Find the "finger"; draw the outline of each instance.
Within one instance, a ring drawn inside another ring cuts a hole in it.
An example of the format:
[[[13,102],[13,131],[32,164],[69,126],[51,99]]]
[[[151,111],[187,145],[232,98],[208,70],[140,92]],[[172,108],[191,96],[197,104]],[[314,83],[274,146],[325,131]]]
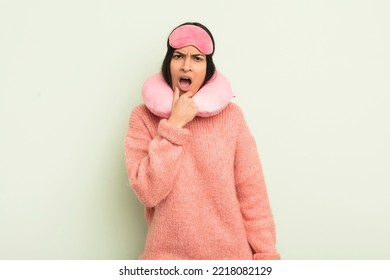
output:
[[[175,103],[179,98],[179,93],[180,93],[178,88],[176,86],[175,88],[173,98],[173,103]]]
[[[191,91],[189,91],[183,94],[184,95],[189,98],[193,97],[193,96],[196,94]]]

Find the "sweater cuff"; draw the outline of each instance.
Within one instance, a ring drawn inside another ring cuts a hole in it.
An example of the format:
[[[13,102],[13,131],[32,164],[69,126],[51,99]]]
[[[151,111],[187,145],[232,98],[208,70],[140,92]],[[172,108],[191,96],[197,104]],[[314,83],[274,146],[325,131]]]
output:
[[[253,255],[253,260],[280,260],[280,254],[276,253],[257,253]]]
[[[176,127],[175,125],[171,124],[166,120],[168,119],[162,119],[159,124],[158,126],[157,133],[161,136],[174,144],[179,145],[183,145],[186,141],[190,135],[190,131],[188,129]]]

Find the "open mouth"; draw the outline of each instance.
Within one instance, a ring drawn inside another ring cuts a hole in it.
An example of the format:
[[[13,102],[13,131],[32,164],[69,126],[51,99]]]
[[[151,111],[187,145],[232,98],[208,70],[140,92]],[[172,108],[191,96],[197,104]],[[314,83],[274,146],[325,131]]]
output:
[[[179,82],[179,86],[181,91],[188,91],[192,82],[192,81],[190,77],[182,76],[184,77],[180,77]]]

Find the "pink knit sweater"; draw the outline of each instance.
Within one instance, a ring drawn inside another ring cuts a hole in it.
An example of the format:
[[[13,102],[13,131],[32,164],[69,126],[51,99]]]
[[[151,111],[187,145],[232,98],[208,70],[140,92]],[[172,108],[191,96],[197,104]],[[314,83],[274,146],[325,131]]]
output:
[[[148,233],[144,251],[138,259],[280,259],[275,247],[275,228],[262,171],[254,139],[249,131],[241,111],[237,105],[230,103],[222,112],[214,116],[205,118],[197,117],[184,128],[178,128],[153,114],[143,105],[136,107],[130,117],[129,127],[125,142],[125,152],[129,181],[141,203],[145,205]]]

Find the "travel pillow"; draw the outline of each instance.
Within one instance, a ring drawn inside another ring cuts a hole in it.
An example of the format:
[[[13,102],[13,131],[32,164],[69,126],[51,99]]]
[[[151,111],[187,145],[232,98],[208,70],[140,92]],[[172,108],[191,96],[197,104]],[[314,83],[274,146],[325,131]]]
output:
[[[198,112],[197,116],[202,117],[209,117],[217,114],[224,109],[235,95],[232,91],[229,81],[220,73],[216,71],[210,80],[192,97],[194,102],[198,108]],[[167,118],[170,116],[173,99],[173,90],[165,81],[161,72],[155,74],[146,80],[142,88],[142,97],[147,108],[154,114],[162,118]]]

